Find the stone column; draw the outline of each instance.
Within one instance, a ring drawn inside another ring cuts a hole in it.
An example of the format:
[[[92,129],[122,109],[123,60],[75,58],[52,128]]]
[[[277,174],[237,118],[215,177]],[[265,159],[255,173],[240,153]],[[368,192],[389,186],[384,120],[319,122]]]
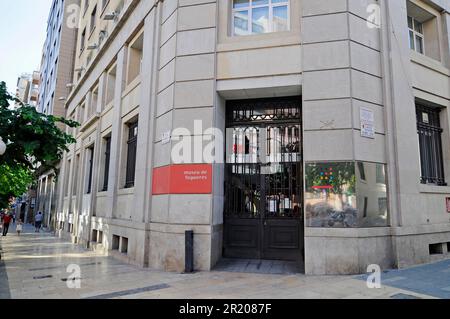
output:
[[[406,1],[392,1],[382,0],[385,28],[383,36],[384,42],[384,61],[386,95],[387,125],[389,132],[387,140],[387,146],[391,171],[389,175],[391,188],[390,194],[391,200],[391,221],[393,228],[393,234],[401,233],[401,227],[421,223],[421,208],[425,198],[420,196],[419,182],[420,170],[419,147],[417,136],[417,129],[415,99],[412,85],[411,54],[409,46],[409,37],[407,25],[407,12]],[[395,260],[395,265],[401,267],[403,259],[410,259],[409,256],[414,253],[408,238],[393,236],[393,245]]]
[[[303,92],[304,156],[305,163],[326,162],[355,162],[359,161],[386,164],[385,124],[385,115],[382,80],[380,30],[379,25],[368,22],[371,11],[369,6],[379,4],[374,0],[339,0],[333,1],[319,0],[303,0],[302,5]],[[365,272],[368,264],[377,263],[384,267],[390,265],[390,239],[381,232],[370,240],[364,238],[370,230],[352,229],[344,229],[340,231],[330,228],[325,229],[305,227],[305,270],[307,274],[336,274]],[[361,137],[360,111],[362,108],[371,109],[375,118],[375,132],[374,139]]]
[[[180,1],[163,1],[160,49],[158,90],[155,126],[153,168],[157,171],[169,171],[178,164],[171,157],[172,148],[180,141],[175,140],[176,136],[172,133],[172,141],[162,141],[164,133],[173,132],[177,128],[185,131],[176,133],[183,138],[189,138],[202,149],[205,130],[214,126],[215,109],[214,105],[215,87],[216,14],[217,6],[216,1]],[[184,231],[193,229],[195,234],[194,252],[197,269],[207,270],[211,268],[211,250],[212,194],[174,194],[169,190],[163,194],[152,195],[151,210],[150,253],[149,260],[150,267],[172,271],[182,271],[184,267]],[[206,164],[200,153],[196,154],[192,145],[192,157],[187,164]],[[199,125],[196,132],[194,125],[197,120]],[[170,172],[166,179],[171,180]]]
[[[126,68],[127,48],[123,47],[119,52],[117,56],[117,63],[116,80],[114,96],[113,117],[111,141],[110,167],[109,171],[108,190],[108,204],[106,210],[106,215],[108,219],[113,219],[113,213],[117,206],[117,194],[119,179],[120,163],[121,137],[122,132],[121,125],[121,115],[122,93],[125,85],[126,77]]]

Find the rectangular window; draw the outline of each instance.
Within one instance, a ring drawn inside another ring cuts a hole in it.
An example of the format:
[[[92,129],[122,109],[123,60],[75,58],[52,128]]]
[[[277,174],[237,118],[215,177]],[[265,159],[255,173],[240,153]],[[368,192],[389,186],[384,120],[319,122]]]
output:
[[[92,190],[92,179],[93,171],[94,153],[94,148],[92,147],[93,148],[88,148],[88,155],[87,153],[88,159],[88,164],[87,162],[88,167],[87,176],[88,178],[87,183],[87,187],[86,194],[91,194]]]
[[[78,189],[77,186],[78,186],[77,183],[78,179],[74,177],[77,176],[79,174],[80,158],[80,154],[77,154],[76,158],[75,163],[73,174],[74,178],[72,178],[72,188],[73,186],[72,196],[78,195],[77,194]]]
[[[363,216],[365,219],[368,215],[368,197],[364,197],[364,203],[363,212]]]
[[[91,14],[90,23],[90,32],[91,34],[94,30],[96,26],[96,20],[97,10],[97,6],[95,6]]]
[[[258,34],[274,32],[289,31],[289,0],[233,0],[232,23],[233,35],[238,36],[243,35]]]
[[[106,7],[109,1],[110,0],[102,0],[102,9],[103,11]]]
[[[421,171],[421,183],[426,184],[432,184],[440,186],[446,186],[444,174],[442,143],[442,139],[441,137],[443,130],[440,126],[440,109],[421,105],[417,105],[416,108],[417,122],[417,126],[419,138]]]
[[[409,37],[409,41],[410,49],[415,51],[421,54],[424,54],[424,39],[423,24],[417,20],[409,16],[408,19]]]
[[[102,191],[106,191],[108,190],[109,176],[110,158],[111,142],[111,137],[106,137],[105,140],[105,154],[104,173],[103,186]]]
[[[136,123],[129,124],[129,134],[127,143],[128,145],[127,157],[126,174],[126,181],[125,188],[130,188],[134,187],[135,179],[136,158],[137,148],[138,126],[138,122],[134,122]]]
[[[80,119],[79,123],[84,123],[86,118],[86,104],[84,104],[86,103],[82,104],[80,109],[79,112]]]
[[[128,56],[128,64],[127,81],[127,85],[134,81],[141,73],[143,53],[143,39],[144,37],[142,32],[135,40],[133,40],[129,47]]]
[[[91,92],[91,98],[89,107],[88,112],[88,118],[89,118],[97,112],[97,108],[99,91],[98,87],[95,87]]]
[[[107,76],[106,91],[105,106],[110,104],[114,99],[115,90],[116,78],[116,73],[117,67],[115,66],[108,71]]]
[[[362,181],[366,181],[366,177],[364,163],[360,162],[357,163],[357,164],[360,175],[360,177]]]
[[[385,165],[381,164],[376,164],[376,182],[379,184],[386,184],[386,176]]]
[[[121,236],[113,235],[112,240],[112,250],[119,250],[120,241],[120,237]]]
[[[98,232],[98,231],[94,229],[93,231],[92,229],[92,238],[91,242],[95,243],[97,242]]]
[[[83,13],[84,14],[86,13],[89,7],[89,0],[85,0],[84,4],[84,8]]]
[[[86,28],[84,28],[81,34],[80,45],[80,50],[81,52],[84,51],[86,39]]]
[[[379,198],[378,201],[379,213],[385,215],[383,214],[387,214],[387,210],[388,204],[387,197],[381,197],[383,198]]]
[[[69,181],[71,168],[71,160],[68,160],[66,164],[67,165],[65,171],[64,181],[65,197],[68,197],[70,193],[69,185]]]

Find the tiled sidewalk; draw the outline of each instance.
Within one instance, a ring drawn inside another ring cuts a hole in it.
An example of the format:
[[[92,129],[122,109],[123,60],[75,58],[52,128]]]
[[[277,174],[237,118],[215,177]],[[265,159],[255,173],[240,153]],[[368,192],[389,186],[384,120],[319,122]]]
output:
[[[450,299],[450,260],[446,260],[426,265],[422,265],[400,270],[392,270],[382,273],[380,281],[386,285],[422,294],[426,294],[437,298]],[[367,276],[360,276],[360,279],[366,280]]]
[[[0,244],[3,248],[0,266],[0,299],[13,298],[52,298],[57,299],[64,298],[71,299],[88,298],[92,299],[129,298],[199,299],[217,298],[224,299],[241,299],[326,298],[431,298],[429,296],[405,289],[384,286],[380,289],[368,289],[365,282],[353,276],[306,276],[299,274],[282,275],[218,271],[189,274],[168,273],[143,269],[122,263],[110,257],[106,257],[53,237],[46,233],[35,234],[30,227],[25,227],[26,233],[19,237],[12,231],[9,236],[0,238]],[[81,270],[81,289],[68,289],[67,280],[71,273],[67,272],[67,267],[72,264],[79,265]]]

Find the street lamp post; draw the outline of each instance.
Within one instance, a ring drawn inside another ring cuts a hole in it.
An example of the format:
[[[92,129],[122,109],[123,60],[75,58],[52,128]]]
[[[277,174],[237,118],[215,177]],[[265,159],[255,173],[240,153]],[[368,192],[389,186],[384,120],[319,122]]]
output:
[[[3,141],[1,137],[0,138],[0,156],[5,154],[6,150],[6,145]]]

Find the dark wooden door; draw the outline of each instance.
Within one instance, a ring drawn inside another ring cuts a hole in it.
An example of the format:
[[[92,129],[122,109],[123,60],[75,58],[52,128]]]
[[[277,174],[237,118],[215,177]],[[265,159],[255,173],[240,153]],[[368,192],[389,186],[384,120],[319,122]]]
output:
[[[224,256],[234,258],[289,260],[303,260],[303,219],[302,190],[303,186],[301,136],[301,114],[300,99],[289,98],[234,102],[227,105],[227,150],[225,169],[226,173],[224,225]]]

